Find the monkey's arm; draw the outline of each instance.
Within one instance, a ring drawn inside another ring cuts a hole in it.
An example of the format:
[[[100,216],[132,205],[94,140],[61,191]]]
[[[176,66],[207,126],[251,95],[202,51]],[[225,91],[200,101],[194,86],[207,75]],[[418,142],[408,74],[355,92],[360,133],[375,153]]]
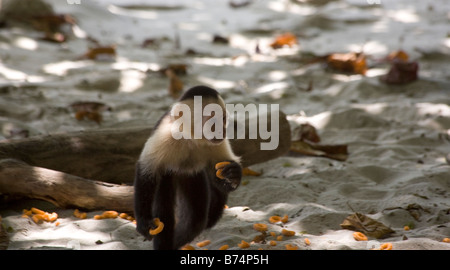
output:
[[[144,236],[149,240],[153,238],[148,231],[156,226],[153,223],[153,214],[152,212],[153,202],[158,181],[158,176],[154,172],[148,171],[144,172],[138,162],[136,166],[136,171],[134,185],[134,214],[136,219],[137,225],[137,231]]]
[[[228,164],[221,166],[217,169],[216,176],[216,177],[219,182],[223,182],[223,185],[228,192],[233,191],[238,187],[241,181],[242,173],[242,168],[240,164],[232,160],[227,160]]]

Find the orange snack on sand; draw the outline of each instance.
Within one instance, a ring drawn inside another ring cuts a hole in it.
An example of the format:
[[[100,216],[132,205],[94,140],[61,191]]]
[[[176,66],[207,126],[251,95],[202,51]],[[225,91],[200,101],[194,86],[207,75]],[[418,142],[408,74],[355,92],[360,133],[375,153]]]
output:
[[[281,233],[286,236],[293,236],[295,235],[295,231],[285,230],[287,229],[282,229]]]
[[[283,240],[283,236],[281,235],[280,235],[275,239],[278,241],[282,241]]]
[[[54,222],[58,217],[57,213],[54,212],[50,214],[46,213],[47,215],[46,217],[46,221],[53,222]]]
[[[287,244],[286,246],[285,244],[286,250],[297,250],[300,248],[298,246],[290,244]]]
[[[210,244],[212,242],[209,240],[205,240],[196,244],[198,248],[199,247],[204,247]]]
[[[104,218],[109,218],[113,219],[118,217],[119,213],[115,211],[105,211],[105,213],[104,211],[102,215],[103,217]]]
[[[241,243],[238,244],[238,247],[242,249],[250,247],[250,244],[247,242],[243,240],[242,239]]]
[[[353,236],[356,241],[366,241],[368,240],[367,236],[360,232],[355,232],[354,231]]]
[[[164,223],[159,220],[161,219],[157,218],[154,218],[153,221],[153,223],[158,227],[154,229],[150,229],[149,231],[150,235],[156,235],[160,233],[163,229],[164,227]]]
[[[281,217],[279,216],[272,216],[269,218],[269,222],[272,223],[276,223],[281,221]]]
[[[32,207],[31,210],[32,213],[35,214],[41,214],[41,215],[45,214],[45,212],[39,209]]]
[[[268,228],[266,224],[259,223],[255,223],[253,226],[254,229],[260,232],[264,232],[267,231]]]
[[[281,217],[281,222],[283,223],[287,223],[288,221],[288,215],[284,215],[282,219]]]
[[[229,245],[224,245],[220,247],[219,250],[227,250],[229,247]]]
[[[273,240],[268,243],[272,246],[276,246],[277,244],[277,242]]]
[[[307,237],[306,239],[305,237],[304,242],[306,245],[310,245],[311,243],[309,239]]]
[[[393,248],[392,244],[390,243],[385,243],[381,245],[379,249],[382,250],[392,250]]]
[[[78,218],[82,219],[86,219],[87,217],[87,213],[83,212],[81,212],[77,209],[75,209],[73,215]]]
[[[446,243],[450,243],[450,238],[444,238],[442,241]]]
[[[182,250],[194,250],[196,249],[192,246],[188,244],[187,244],[180,249]]]

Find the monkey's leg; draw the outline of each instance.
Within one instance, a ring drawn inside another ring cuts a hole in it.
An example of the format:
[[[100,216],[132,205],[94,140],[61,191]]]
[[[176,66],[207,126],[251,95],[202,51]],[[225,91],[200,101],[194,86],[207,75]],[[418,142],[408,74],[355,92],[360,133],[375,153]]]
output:
[[[207,224],[209,204],[211,197],[209,183],[203,173],[186,179],[178,179],[177,192],[177,201],[176,218],[177,220],[175,228],[175,248],[179,248],[193,240],[197,236],[205,229]]]
[[[153,219],[152,210],[154,197],[157,186],[159,176],[151,172],[143,172],[140,167],[139,162],[136,166],[136,173],[134,183],[134,214],[136,218],[137,226],[136,230],[150,241],[152,237],[149,233],[149,229],[153,227]]]
[[[175,203],[175,192],[176,188],[174,179],[170,176],[162,176],[161,182],[160,180],[156,191],[153,208],[153,216],[158,218],[164,223],[164,227],[162,231],[154,237],[153,243],[155,250],[166,250],[175,249],[174,244],[174,233],[175,219],[174,215]]]
[[[227,201],[228,196],[228,192],[224,190],[222,189],[224,188],[219,188],[215,185],[211,185],[211,201],[209,207],[207,228],[210,228],[216,224],[217,222],[221,217],[223,213],[225,205]],[[216,179],[213,180],[216,181]]]

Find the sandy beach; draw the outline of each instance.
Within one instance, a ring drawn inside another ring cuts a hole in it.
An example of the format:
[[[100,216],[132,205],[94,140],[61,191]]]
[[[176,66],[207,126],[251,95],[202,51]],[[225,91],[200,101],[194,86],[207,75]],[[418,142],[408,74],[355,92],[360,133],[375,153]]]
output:
[[[291,124],[292,138],[299,137],[296,128],[307,122],[315,127],[323,145],[347,144],[349,154],[345,162],[323,157],[287,155],[250,167],[261,176],[244,176],[241,186],[231,193],[223,216],[216,226],[202,233],[191,245],[207,239],[212,242],[204,248],[217,249],[224,245],[236,250],[243,239],[251,244],[249,249],[286,249],[287,243],[304,250],[378,249],[383,243],[392,243],[392,250],[450,250],[450,244],[442,240],[450,237],[450,161],[445,159],[450,151],[450,2],[445,0],[428,0],[368,1],[364,0],[306,1],[259,0],[238,8],[230,7],[229,1],[133,0],[81,0],[80,4],[49,0],[56,13],[70,14],[77,20],[69,40],[60,44],[41,40],[41,33],[32,29],[9,27],[0,29],[0,139],[20,137],[24,130],[29,136],[104,128],[115,128],[153,125],[173,102],[168,93],[169,80],[159,70],[171,64],[187,65],[187,74],[179,77],[185,89],[202,84],[217,88],[227,103],[278,104]],[[73,217],[74,209],[60,209],[44,201],[24,200],[0,206],[0,214],[9,239],[8,249],[103,249],[107,250],[152,249],[152,242],[144,241],[131,221],[119,218],[97,220],[92,218],[103,211],[88,212],[86,220]],[[401,49],[419,66],[418,79],[404,84],[387,84],[379,79],[390,70],[390,64],[382,61],[388,54]],[[394,232],[382,238],[369,237],[368,241],[355,241],[352,230],[341,228],[341,222],[356,211],[389,227]],[[324,61],[309,61],[328,54],[362,52],[367,55],[368,68],[365,74],[349,74],[330,69]],[[112,108],[102,113],[102,121],[77,120],[70,105],[80,101],[100,102]],[[93,44],[89,36],[104,46],[115,45],[116,56],[106,61],[80,59]],[[58,213],[58,226],[50,222],[36,224],[29,218],[22,218],[22,210],[32,207]],[[297,37],[297,44],[276,49],[270,46],[277,36],[288,31]],[[260,242],[253,239],[260,234],[252,227],[256,223],[267,224],[270,235]],[[269,223],[269,217],[288,215],[288,222]],[[283,229],[292,231],[296,234],[277,240]],[[213,42],[215,35],[227,39],[227,43]]]

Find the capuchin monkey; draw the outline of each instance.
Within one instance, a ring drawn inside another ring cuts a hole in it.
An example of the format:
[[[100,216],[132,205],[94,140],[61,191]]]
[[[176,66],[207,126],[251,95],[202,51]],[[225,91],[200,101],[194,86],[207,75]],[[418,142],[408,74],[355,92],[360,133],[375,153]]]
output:
[[[202,98],[202,109],[209,104],[219,105],[222,110],[224,122],[226,119],[226,111],[224,101],[216,90],[203,86],[197,86],[188,90],[157,123],[152,134],[145,144],[136,166],[136,171],[134,185],[134,212],[137,223],[137,231],[149,240],[153,240],[154,249],[158,250],[169,249],[178,249],[191,241],[204,230],[215,225],[222,215],[229,193],[237,188],[241,182],[242,170],[239,157],[235,156],[226,137],[226,123],[223,123],[223,138],[207,138],[207,133],[196,139],[193,132],[195,124],[203,125],[215,115],[197,117],[190,115],[191,130],[187,124],[174,129],[191,138],[175,139],[173,135],[174,123],[186,112],[175,114],[177,108],[187,105],[191,112],[195,112],[194,99]],[[154,218],[159,218],[164,225],[163,231],[154,236],[149,234],[149,229],[155,229]],[[225,162],[225,166],[216,171],[216,163]]]

